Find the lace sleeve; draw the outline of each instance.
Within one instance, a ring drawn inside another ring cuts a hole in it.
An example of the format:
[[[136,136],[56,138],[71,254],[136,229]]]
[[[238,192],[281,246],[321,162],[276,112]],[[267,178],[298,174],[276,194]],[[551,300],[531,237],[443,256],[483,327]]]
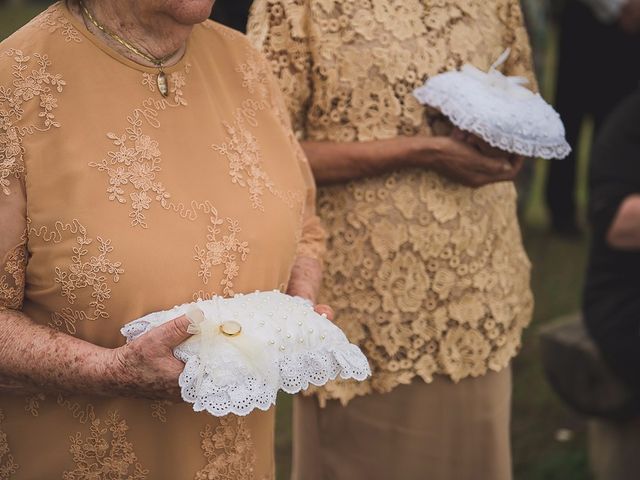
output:
[[[283,92],[288,112],[291,117],[294,130],[298,138],[304,138],[306,113],[311,99],[311,57],[305,29],[306,6],[302,0],[256,0],[253,4],[251,11],[247,30],[247,34],[251,41],[267,58]]]
[[[504,4],[501,8],[500,13],[501,20],[505,26],[505,36],[504,41],[505,47],[511,47],[511,54],[504,67],[504,73],[508,75],[517,76],[523,76],[529,80],[528,88],[536,92],[538,91],[538,85],[533,66],[532,52],[529,37],[524,22],[521,6],[519,0],[505,0]]]
[[[24,296],[26,257],[26,201],[24,183],[24,171],[22,155],[22,148],[15,128],[10,125],[0,128],[0,297],[0,311],[4,309],[21,310]]]

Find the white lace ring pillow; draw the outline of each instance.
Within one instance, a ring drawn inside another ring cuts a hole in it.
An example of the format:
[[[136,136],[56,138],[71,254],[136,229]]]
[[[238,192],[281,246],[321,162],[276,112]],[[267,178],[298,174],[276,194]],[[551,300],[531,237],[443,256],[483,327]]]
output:
[[[192,321],[189,331],[195,334],[174,350],[175,356],[186,364],[179,378],[182,398],[193,405],[194,411],[206,411],[215,416],[223,416],[228,414],[245,415],[257,408],[265,411],[275,404],[278,389],[293,394],[305,389],[311,384],[320,386],[337,377],[362,381],[371,374],[368,361],[358,347],[350,343],[342,331],[324,316],[316,313],[308,301],[273,291],[239,295],[229,298],[215,297],[211,300],[182,305],[169,310],[150,314],[124,326],[121,332],[130,342],[149,330],[186,313]]]
[[[549,159],[562,159],[570,153],[571,149],[565,138],[565,129],[559,115],[539,94],[535,94],[523,86],[529,81],[522,77],[510,77],[502,74],[496,68],[505,61],[509,54],[507,49],[488,72],[484,72],[471,65],[465,64],[460,71],[447,72],[431,77],[424,85],[413,91],[415,97],[423,104],[436,108],[446,115],[455,126],[478,136],[492,146],[504,151],[529,157]]]

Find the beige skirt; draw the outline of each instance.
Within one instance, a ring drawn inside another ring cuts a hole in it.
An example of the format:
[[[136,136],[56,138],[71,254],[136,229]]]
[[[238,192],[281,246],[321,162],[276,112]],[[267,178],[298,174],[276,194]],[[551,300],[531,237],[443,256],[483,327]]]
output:
[[[436,377],[431,385],[420,381],[401,386],[386,394],[374,394],[354,399],[345,408],[333,400],[322,410],[314,397],[296,397],[294,407],[293,480],[508,480],[512,479],[510,441],[511,372],[509,368],[497,373],[491,373],[476,379],[466,379],[456,384],[444,377]]]

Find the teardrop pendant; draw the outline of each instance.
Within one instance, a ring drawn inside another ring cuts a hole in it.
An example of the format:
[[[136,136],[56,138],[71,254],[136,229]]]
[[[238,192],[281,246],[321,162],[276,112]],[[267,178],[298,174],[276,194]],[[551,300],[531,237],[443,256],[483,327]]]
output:
[[[160,70],[157,77],[157,84],[159,91],[162,95],[163,97],[167,97],[169,92],[168,83],[167,77],[164,71]]]

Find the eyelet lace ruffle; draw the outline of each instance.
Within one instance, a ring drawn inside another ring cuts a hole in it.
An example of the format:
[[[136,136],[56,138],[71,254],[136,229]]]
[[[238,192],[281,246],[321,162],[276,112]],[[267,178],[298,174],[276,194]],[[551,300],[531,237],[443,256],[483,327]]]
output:
[[[502,74],[492,67],[488,73],[483,72],[470,65],[464,65],[462,70],[443,73],[430,78],[425,84],[414,91],[416,98],[423,104],[436,108],[449,118],[452,123],[460,129],[474,133],[492,146],[504,151],[530,157],[549,159],[564,158],[570,153],[571,149],[565,138],[565,129],[559,115],[539,94],[535,94],[521,86],[526,80],[520,77],[509,77]]]
[[[193,404],[194,411],[206,411],[215,416],[223,416],[229,414],[246,415],[255,409],[266,410],[275,404],[278,389],[294,395],[312,385],[322,386],[335,378],[365,380],[370,374],[370,368],[366,358],[357,346],[350,344],[342,331],[325,317],[317,314],[309,302],[274,291],[240,295],[227,299],[216,297],[211,300],[182,305],[171,310],[150,314],[123,327],[121,332],[130,342],[156,327],[182,315],[189,314],[195,307],[203,313],[202,321],[192,324],[195,335],[174,350],[175,356],[186,364],[179,380],[183,400]],[[227,336],[220,332],[226,321],[242,326],[238,336]]]

